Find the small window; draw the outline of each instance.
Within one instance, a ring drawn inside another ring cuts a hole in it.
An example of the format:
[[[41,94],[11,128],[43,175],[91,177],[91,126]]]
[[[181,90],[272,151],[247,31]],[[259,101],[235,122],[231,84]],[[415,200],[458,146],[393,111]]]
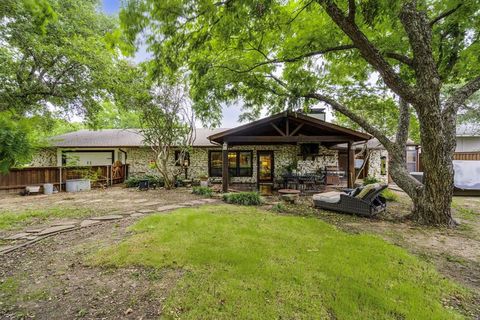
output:
[[[186,151],[183,155],[183,159],[181,159],[179,158],[182,156],[182,152],[181,154],[180,150],[176,150],[175,153],[175,166],[181,166],[183,162],[183,166],[190,166],[190,159],[188,151],[187,153]]]
[[[209,158],[209,176],[212,177],[221,177],[222,175],[222,152],[220,151],[210,151]]]
[[[252,152],[248,151],[249,152],[239,152],[238,163],[239,161],[238,172],[238,176],[247,177],[253,176],[252,175]]]
[[[386,170],[387,158],[384,156],[383,155],[380,159],[381,160],[380,167],[381,165],[380,171],[381,169],[381,175],[386,175]]]
[[[237,172],[237,152],[229,152],[228,155],[228,161],[229,175],[233,177],[234,176],[236,176]]]
[[[234,177],[251,177],[253,172],[252,163],[252,151],[232,151],[228,153],[228,162],[229,176]],[[209,160],[209,177],[222,177],[222,151],[210,151]]]

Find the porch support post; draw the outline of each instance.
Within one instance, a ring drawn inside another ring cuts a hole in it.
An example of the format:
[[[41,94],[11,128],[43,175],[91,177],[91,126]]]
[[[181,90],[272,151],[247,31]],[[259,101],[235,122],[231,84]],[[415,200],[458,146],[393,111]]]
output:
[[[222,148],[222,186],[223,192],[227,193],[228,191],[228,179],[229,181],[228,172],[228,143],[224,141]]]
[[[348,160],[347,179],[347,187],[349,188],[353,188],[354,186],[355,173],[354,160],[355,157],[354,153],[354,149],[352,147],[352,143],[350,140],[348,143],[347,152]]]

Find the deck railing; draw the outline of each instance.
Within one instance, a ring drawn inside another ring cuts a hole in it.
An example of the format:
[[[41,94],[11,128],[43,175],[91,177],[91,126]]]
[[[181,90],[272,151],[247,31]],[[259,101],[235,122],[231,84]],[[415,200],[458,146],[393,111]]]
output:
[[[116,167],[108,164],[103,166],[60,167],[35,167],[13,168],[5,175],[0,174],[0,192],[18,192],[22,190],[27,186],[39,186],[45,183],[52,183],[59,191],[64,190],[66,180],[83,178],[88,177],[94,180],[94,185],[108,186],[118,183],[123,183],[128,174],[128,165],[123,165]]]

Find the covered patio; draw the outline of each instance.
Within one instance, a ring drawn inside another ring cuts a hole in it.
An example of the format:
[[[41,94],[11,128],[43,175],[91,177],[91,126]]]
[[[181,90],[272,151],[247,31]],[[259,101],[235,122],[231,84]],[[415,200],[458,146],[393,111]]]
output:
[[[222,188],[224,192],[228,192],[229,186],[229,153],[232,148],[262,146],[256,150],[256,169],[255,176],[258,190],[265,186],[275,186],[275,178],[281,177],[280,172],[285,172],[285,167],[276,163],[274,153],[275,146],[284,145],[296,146],[296,152],[295,157],[304,164],[309,162],[314,163],[318,158],[323,156],[319,150],[327,150],[339,144],[347,144],[347,166],[346,175],[348,187],[353,187],[355,178],[354,155],[353,143],[368,140],[372,137],[367,134],[329,123],[314,116],[298,112],[283,112],[235,128],[217,133],[207,137],[211,142],[222,146]],[[308,169],[302,169],[302,175],[314,175],[314,172],[308,172]],[[338,154],[335,161],[338,168]]]

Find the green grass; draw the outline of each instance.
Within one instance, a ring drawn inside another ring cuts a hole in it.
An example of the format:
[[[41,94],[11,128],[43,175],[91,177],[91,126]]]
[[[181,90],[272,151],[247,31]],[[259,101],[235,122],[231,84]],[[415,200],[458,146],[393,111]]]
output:
[[[345,233],[318,219],[306,217],[282,216],[255,208],[229,205],[182,209],[167,215],[152,215],[141,220],[130,229],[135,233],[119,244],[102,250],[88,258],[90,264],[114,267],[121,267],[133,265],[158,268],[182,268],[185,273],[173,290],[164,306],[164,316],[168,318],[201,319],[377,319],[458,319],[462,317],[458,312],[443,307],[441,301],[452,296],[467,297],[468,293],[463,289],[441,277],[431,265],[409,254],[404,250],[388,243],[375,236],[366,234],[354,235]]]
[[[26,210],[21,212],[0,211],[0,230],[8,230],[20,228],[30,224],[47,220],[53,218],[79,218],[93,215],[94,211],[90,209],[82,208],[66,208],[52,207],[54,208],[30,210]]]
[[[388,201],[392,201],[397,202],[399,201],[399,195],[395,192],[394,191],[389,189],[386,189],[381,193],[384,198]]]

